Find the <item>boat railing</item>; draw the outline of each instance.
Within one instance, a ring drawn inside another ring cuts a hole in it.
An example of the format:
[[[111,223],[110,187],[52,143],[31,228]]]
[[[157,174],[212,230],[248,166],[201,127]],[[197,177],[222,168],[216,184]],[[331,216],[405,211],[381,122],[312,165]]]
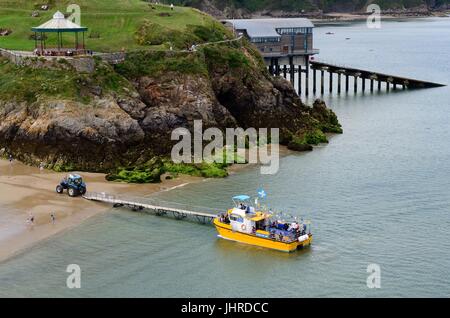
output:
[[[268,231],[270,236],[270,237],[278,241],[282,241],[288,243],[296,241],[300,236],[304,234],[304,233],[300,231],[296,231],[282,230],[277,228],[271,227],[270,226]]]

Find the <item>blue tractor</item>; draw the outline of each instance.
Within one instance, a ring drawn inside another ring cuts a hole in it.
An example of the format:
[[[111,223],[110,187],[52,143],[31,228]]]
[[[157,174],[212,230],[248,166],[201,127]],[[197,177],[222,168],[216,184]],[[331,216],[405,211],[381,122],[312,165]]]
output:
[[[80,195],[84,195],[86,192],[86,185],[83,181],[82,177],[80,175],[74,174],[70,174],[61,181],[59,185],[56,186],[56,192],[60,194],[62,194],[66,188],[67,192],[70,197],[75,197]]]

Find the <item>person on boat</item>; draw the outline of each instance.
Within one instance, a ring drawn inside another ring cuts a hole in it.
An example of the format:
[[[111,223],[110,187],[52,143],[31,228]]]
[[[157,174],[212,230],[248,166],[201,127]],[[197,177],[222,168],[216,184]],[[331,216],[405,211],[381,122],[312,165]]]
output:
[[[298,231],[300,227],[298,223],[299,222],[292,222],[291,225],[290,225],[288,230],[291,231],[296,232]]]
[[[302,228],[301,235],[305,235],[306,233],[306,224],[303,224]]]

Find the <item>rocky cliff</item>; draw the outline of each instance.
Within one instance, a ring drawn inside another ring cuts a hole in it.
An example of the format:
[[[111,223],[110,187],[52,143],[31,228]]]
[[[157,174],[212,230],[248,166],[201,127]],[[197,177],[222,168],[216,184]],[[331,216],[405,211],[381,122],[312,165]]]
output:
[[[329,0],[325,1],[317,0],[286,0],[282,1],[274,0],[255,0],[251,1],[231,0],[177,0],[176,3],[196,7],[217,17],[224,18],[248,18],[262,15],[267,16],[284,17],[298,16],[308,14],[318,18],[323,13],[335,12],[348,13],[364,12],[368,5],[374,3],[378,4],[384,12],[396,14],[417,12],[421,14],[435,10],[448,10],[450,7],[450,0],[381,0],[377,1],[363,0]]]
[[[305,150],[302,145],[318,142],[312,136],[326,132],[341,132],[340,126],[334,113],[321,103],[316,103],[315,107],[309,107],[303,104],[290,84],[283,79],[270,76],[266,70],[260,57],[250,44],[242,42],[207,46],[195,52],[143,52],[129,53],[124,63],[111,66],[97,59],[91,73],[81,73],[64,61],[45,61],[36,59],[25,66],[17,66],[4,59],[0,59],[0,146],[3,156],[10,153],[21,161],[34,165],[44,164],[49,168],[57,170],[112,171],[118,167],[130,167],[139,166],[157,156],[169,154],[173,143],[170,139],[171,131],[178,127],[192,128],[194,119],[203,119],[204,128],[213,126],[223,129],[227,127],[280,127],[282,144],[290,144],[293,149]]]

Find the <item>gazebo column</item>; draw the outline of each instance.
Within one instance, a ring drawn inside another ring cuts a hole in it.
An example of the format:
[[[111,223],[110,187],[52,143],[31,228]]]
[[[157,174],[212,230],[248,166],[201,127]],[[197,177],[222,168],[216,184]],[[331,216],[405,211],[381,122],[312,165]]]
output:
[[[58,30],[57,35],[57,42],[58,52],[60,52],[60,47],[61,49],[60,42],[60,33]]]

